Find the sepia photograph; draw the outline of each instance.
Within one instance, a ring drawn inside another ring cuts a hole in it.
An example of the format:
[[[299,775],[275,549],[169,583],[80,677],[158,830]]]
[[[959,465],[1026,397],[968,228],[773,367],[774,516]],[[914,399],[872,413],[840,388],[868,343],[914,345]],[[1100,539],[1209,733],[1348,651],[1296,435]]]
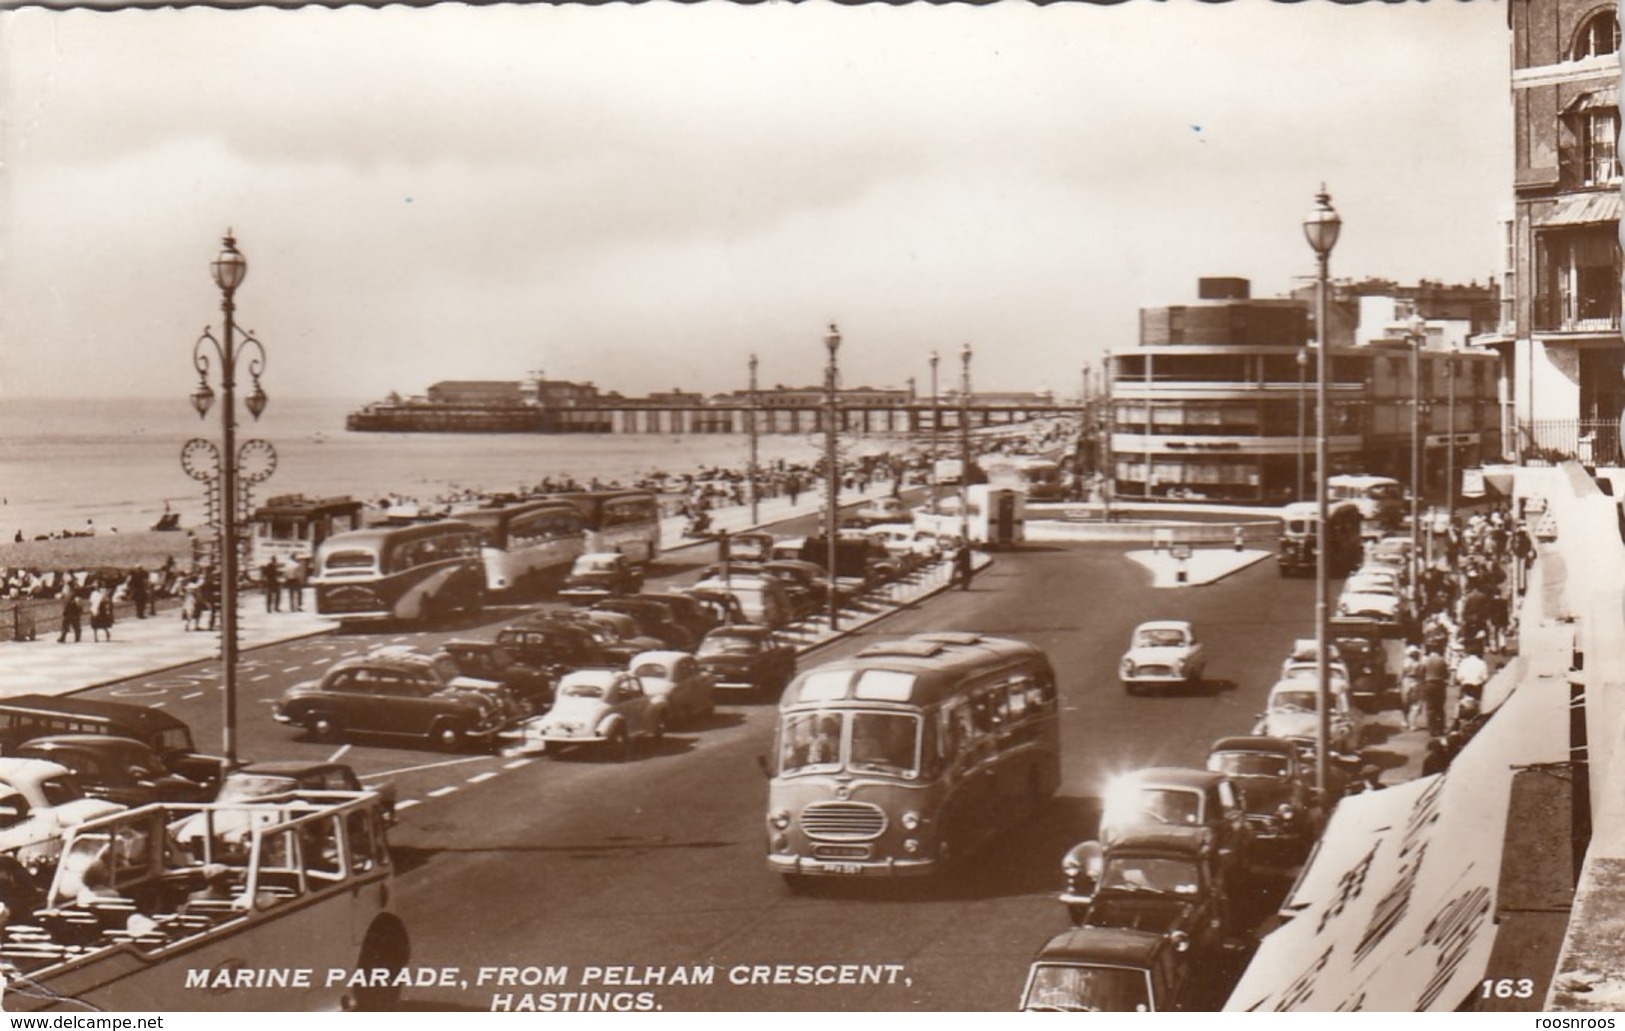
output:
[[[0,0],[0,1010],[67,1014],[393,1011],[397,1013],[1528,1012],[1561,1028],[1606,1027],[1625,1004],[1625,343],[1620,330],[1619,16],[1615,0],[1371,2],[396,4]]]

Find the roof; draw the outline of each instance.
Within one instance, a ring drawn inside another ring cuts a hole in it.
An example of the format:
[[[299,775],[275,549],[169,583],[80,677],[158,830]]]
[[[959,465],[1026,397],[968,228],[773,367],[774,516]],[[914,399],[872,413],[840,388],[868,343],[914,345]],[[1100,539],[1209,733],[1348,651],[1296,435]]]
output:
[[[187,726],[179,718],[165,711],[145,706],[72,696],[50,696],[32,694],[21,695],[0,701],[0,713],[10,708],[120,721],[132,724],[165,729]]]
[[[1212,844],[1212,835],[1206,826],[1155,825],[1151,826],[1134,825],[1113,835],[1107,853],[1112,854],[1127,851],[1161,851],[1183,853],[1202,852]]]
[[[1174,787],[1198,790],[1204,790],[1211,785],[1226,779],[1223,774],[1200,769],[1181,767],[1153,767],[1133,771],[1123,776],[1125,782],[1132,781],[1146,787]]]
[[[1156,620],[1139,623],[1135,631],[1163,629],[1178,630],[1189,632],[1192,628],[1190,621],[1179,620]]]
[[[972,632],[943,631],[917,634],[910,637],[875,642],[849,658],[832,661],[803,672],[783,695],[782,704],[789,707],[801,704],[800,686],[807,678],[835,673],[879,670],[915,675],[916,681],[910,687],[907,701],[912,704],[931,704],[956,686],[966,672],[1027,663],[1041,663],[1047,667],[1047,658],[1038,647],[1016,639],[987,636]],[[849,681],[845,696],[850,699],[851,685]],[[843,699],[823,698],[824,703]]]
[[[1036,962],[1071,962],[1146,967],[1167,943],[1167,938],[1152,932],[1127,929],[1084,926],[1061,932],[1046,943],[1035,958]]]
[[[88,734],[63,734],[34,738],[18,746],[19,750],[33,748],[50,748],[56,746],[80,748],[87,748],[98,751],[134,750],[149,754],[152,750],[145,742],[128,737]]]
[[[1215,741],[1210,748],[1210,753],[1233,751],[1247,751],[1287,755],[1296,755],[1296,750],[1291,742],[1280,738],[1256,736],[1237,736],[1221,738]]]
[[[69,772],[65,766],[45,760],[28,758],[6,757],[0,759],[0,780],[10,785],[34,783],[49,777],[64,775]]]
[[[1574,226],[1620,222],[1622,205],[1620,191],[1614,189],[1606,191],[1572,194],[1559,198],[1556,203],[1547,213],[1536,220],[1536,224],[1541,227]]]
[[[635,666],[645,662],[658,662],[669,666],[674,665],[682,659],[689,656],[688,652],[676,650],[651,650],[636,654],[628,665]]]

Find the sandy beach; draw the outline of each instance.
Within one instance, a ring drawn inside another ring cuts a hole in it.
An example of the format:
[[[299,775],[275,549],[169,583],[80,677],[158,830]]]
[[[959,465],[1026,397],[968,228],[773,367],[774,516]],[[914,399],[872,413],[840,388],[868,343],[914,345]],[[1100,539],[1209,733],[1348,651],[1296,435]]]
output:
[[[0,544],[0,568],[61,569],[74,570],[104,568],[128,569],[139,565],[149,569],[161,567],[169,557],[184,568],[191,562],[193,536],[185,532],[141,532],[101,534],[95,537],[82,537]]]

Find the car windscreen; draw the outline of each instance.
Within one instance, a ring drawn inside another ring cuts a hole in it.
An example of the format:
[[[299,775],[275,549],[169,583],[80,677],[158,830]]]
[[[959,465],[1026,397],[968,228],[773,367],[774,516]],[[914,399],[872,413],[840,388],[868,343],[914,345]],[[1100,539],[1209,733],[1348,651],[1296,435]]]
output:
[[[670,679],[672,674],[670,668],[664,664],[653,662],[644,662],[631,671],[637,676],[658,679]]]
[[[329,570],[342,569],[368,569],[376,567],[377,555],[374,551],[358,550],[342,550],[328,553],[324,558],[324,568]]]
[[[1201,876],[1197,864],[1187,860],[1165,857],[1128,855],[1107,857],[1099,882],[1099,889],[1132,892],[1149,892],[1185,895],[1195,895],[1200,888]]]
[[[700,656],[739,655],[747,656],[756,654],[759,649],[757,639],[741,635],[708,635],[701,643],[696,654]]]
[[[58,806],[84,797],[83,789],[71,775],[59,775],[43,779],[40,785],[43,796],[48,805]]]
[[[1033,971],[1024,1005],[1029,1010],[1093,1011],[1106,1012],[1143,1012],[1151,1009],[1148,972],[1138,969],[1076,965],[1038,964]]]
[[[1283,711],[1301,711],[1312,712],[1317,711],[1316,692],[1312,690],[1283,690],[1275,692],[1271,697],[1270,702],[1270,710]]]
[[[564,687],[561,693],[564,697],[593,698],[604,698],[605,689],[603,685],[589,682],[578,682]]]
[[[1287,775],[1290,771],[1290,762],[1285,756],[1258,752],[1221,752],[1210,757],[1208,768],[1231,776],[1252,777],[1278,777]]]
[[[291,777],[237,773],[229,776],[221,786],[216,802],[221,803],[240,802],[295,791],[299,783]]]
[[[1142,630],[1138,637],[1137,645],[1141,647],[1176,647],[1184,645],[1186,641],[1183,631],[1168,629]]]

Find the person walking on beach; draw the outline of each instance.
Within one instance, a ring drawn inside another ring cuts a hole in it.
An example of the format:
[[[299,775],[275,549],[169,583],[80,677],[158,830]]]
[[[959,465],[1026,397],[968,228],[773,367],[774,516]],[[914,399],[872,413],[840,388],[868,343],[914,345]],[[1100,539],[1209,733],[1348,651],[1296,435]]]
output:
[[[304,563],[298,556],[289,555],[283,564],[281,577],[287,594],[288,610],[292,612],[302,611],[302,596],[304,580]]]
[[[99,581],[89,598],[90,618],[94,642],[101,640],[100,634],[105,633],[107,641],[111,642],[111,629],[113,621],[112,591]]]
[[[61,616],[61,630],[57,643],[65,643],[70,628],[76,643],[82,641],[82,606],[76,589],[70,586],[65,596]]]
[[[274,558],[267,561],[261,568],[261,572],[267,613],[279,612],[281,607],[281,587],[279,567]]]

